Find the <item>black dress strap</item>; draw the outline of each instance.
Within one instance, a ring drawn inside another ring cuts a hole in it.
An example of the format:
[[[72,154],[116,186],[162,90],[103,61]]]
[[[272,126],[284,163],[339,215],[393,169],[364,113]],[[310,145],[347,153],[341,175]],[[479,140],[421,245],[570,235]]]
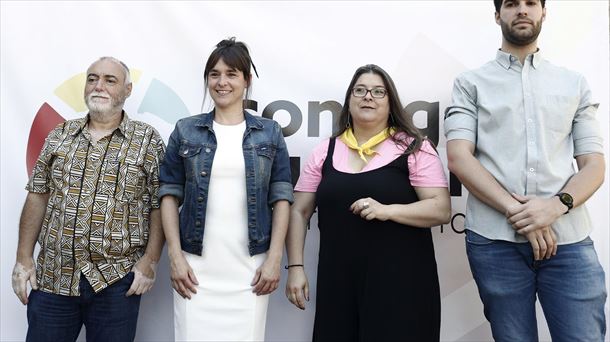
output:
[[[329,139],[329,143],[326,157],[322,168],[323,174],[325,169],[332,166],[332,158],[334,154],[334,151],[336,138],[332,137]]]

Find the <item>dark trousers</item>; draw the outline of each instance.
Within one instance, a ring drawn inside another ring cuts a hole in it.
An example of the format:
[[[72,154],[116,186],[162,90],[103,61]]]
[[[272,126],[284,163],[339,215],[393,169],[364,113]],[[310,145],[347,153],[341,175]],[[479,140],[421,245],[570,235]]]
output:
[[[30,342],[47,341],[61,342],[66,341],[76,341],[84,323],[86,330],[86,338],[88,342],[102,341],[121,342],[133,341],[135,337],[140,300],[140,296],[134,295],[128,297],[124,296],[133,282],[134,274],[130,272],[122,279],[96,294],[85,277],[81,276],[79,287],[81,295],[76,297],[66,296],[32,290],[29,297],[29,301],[27,309],[28,329],[26,341]]]

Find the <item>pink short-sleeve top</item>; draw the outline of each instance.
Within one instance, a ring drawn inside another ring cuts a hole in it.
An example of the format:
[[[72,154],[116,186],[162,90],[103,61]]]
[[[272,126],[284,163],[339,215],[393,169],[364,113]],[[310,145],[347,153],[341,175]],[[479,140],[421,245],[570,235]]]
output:
[[[424,140],[419,151],[409,155],[407,159],[410,183],[414,187],[447,187],[448,183],[441,161],[437,153],[428,140]],[[349,148],[337,137],[332,161],[335,169],[345,173],[359,173],[373,170],[389,164],[404,152],[404,147],[398,145],[391,139],[386,139],[374,148],[377,153],[373,156],[366,157],[369,161],[362,170],[355,172],[349,169],[348,163]],[[295,191],[306,192],[316,192],[322,176],[322,167],[327,155],[329,139],[324,139],[313,150],[307,161],[295,187]],[[407,136],[407,145],[414,139]]]

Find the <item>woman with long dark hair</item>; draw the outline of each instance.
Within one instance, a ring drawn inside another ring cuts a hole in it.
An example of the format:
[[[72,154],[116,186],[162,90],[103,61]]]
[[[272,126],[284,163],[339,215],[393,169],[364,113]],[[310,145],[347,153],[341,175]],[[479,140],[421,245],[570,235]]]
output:
[[[314,341],[439,341],[440,319],[440,298],[438,278],[430,227],[449,222],[451,210],[446,178],[439,158],[431,142],[423,137],[404,110],[394,83],[388,74],[378,66],[369,64],[357,69],[348,87],[339,121],[339,131],[337,135],[321,143],[313,150],[295,188],[295,201],[292,207],[287,242],[289,275],[286,294],[290,302],[302,309],[309,298],[309,289],[303,263],[303,248],[308,221],[317,206],[320,241],[315,319],[313,337]]]
[[[204,73],[206,88],[214,104],[213,111],[179,120],[170,137],[167,152],[160,171],[160,194],[163,226],[168,245],[174,298],[175,340],[212,341],[229,340],[264,340],[268,294],[275,290],[279,284],[281,258],[289,216],[289,203],[293,201],[289,158],[280,126],[275,121],[251,115],[244,110],[243,102],[252,82],[251,66],[255,69],[246,45],[232,38],[220,42],[207,60]]]

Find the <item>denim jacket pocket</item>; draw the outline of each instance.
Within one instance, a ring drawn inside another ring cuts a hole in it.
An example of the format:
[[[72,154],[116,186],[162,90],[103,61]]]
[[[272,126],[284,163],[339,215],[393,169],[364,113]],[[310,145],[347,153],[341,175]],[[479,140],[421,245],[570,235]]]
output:
[[[271,143],[262,143],[255,146],[255,149],[257,157],[257,170],[260,177],[258,177],[260,183],[256,185],[264,187],[268,189],[271,172],[272,167],[276,152],[276,146]]]
[[[195,179],[198,168],[198,155],[200,154],[202,147],[201,145],[192,144],[187,142],[183,140],[180,145],[178,152],[179,156],[183,158],[183,162],[185,170],[186,181],[191,183]]]

